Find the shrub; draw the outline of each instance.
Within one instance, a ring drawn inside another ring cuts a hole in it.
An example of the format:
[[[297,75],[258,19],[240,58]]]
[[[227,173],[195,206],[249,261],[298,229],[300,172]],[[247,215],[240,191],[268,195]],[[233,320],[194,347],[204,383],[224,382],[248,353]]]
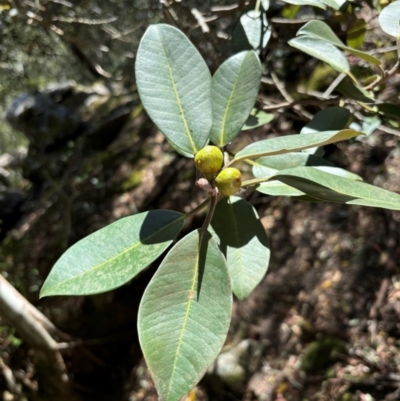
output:
[[[131,280],[164,252],[180,233],[186,218],[208,206],[208,212],[202,227],[190,233],[176,243],[164,258],[146,290],[140,304],[138,323],[139,340],[161,400],[177,401],[199,381],[221,350],[229,328],[233,294],[241,300],[245,299],[260,282],[267,271],[270,255],[267,236],[255,209],[242,196],[230,196],[240,187],[239,195],[245,194],[248,189],[275,196],[291,196],[301,200],[317,202],[328,201],[400,210],[400,195],[363,182],[359,176],[331,165],[313,151],[324,145],[364,135],[361,131],[347,128],[350,112],[339,106],[325,108],[298,134],[276,137],[251,143],[232,156],[223,149],[244,129],[251,129],[273,118],[261,110],[254,109],[261,78],[261,65],[255,49],[240,51],[224,62],[212,77],[204,60],[182,32],[171,26],[160,24],[150,26],[141,40],[136,60],[136,77],[139,94],[146,111],[177,152],[187,157],[201,156],[210,140],[215,145],[211,153],[218,156],[212,171],[199,169],[206,174],[196,182],[205,192],[205,201],[187,214],[169,210],[149,211],[121,219],[79,241],[63,254],[53,268],[42,288],[41,296],[58,295],[89,295],[111,290]],[[379,67],[380,61],[372,56],[344,45],[323,21],[313,20],[304,25],[289,44],[330,64],[332,68],[348,76],[347,89],[367,98],[372,95],[355,80],[341,49],[345,50]],[[253,179],[241,181],[239,170],[244,163],[252,165]],[[218,149],[224,150],[224,159]]]

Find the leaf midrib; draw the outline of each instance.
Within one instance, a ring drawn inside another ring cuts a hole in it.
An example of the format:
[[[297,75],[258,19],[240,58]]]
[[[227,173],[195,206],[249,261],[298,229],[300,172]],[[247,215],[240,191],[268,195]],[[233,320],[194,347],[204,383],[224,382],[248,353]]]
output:
[[[183,337],[185,333],[186,326],[189,319],[189,316],[194,297],[190,296],[193,292],[195,288],[197,275],[198,275],[199,255],[200,255],[202,244],[202,239],[200,236],[200,246],[198,250],[194,267],[192,280],[190,289],[188,293],[188,301],[183,322],[180,336],[179,336],[177,348],[175,352],[175,355],[172,367],[172,371],[169,382],[167,393],[167,400],[171,390],[174,376],[176,372],[177,362],[178,358],[180,354],[180,349],[183,342]]]
[[[194,154],[196,154],[198,150],[193,140],[189,126],[185,117],[184,111],[179,94],[177,90],[176,84],[172,70],[163,41],[161,39],[159,30],[157,28],[157,32],[161,46],[163,50],[172,85],[173,89],[179,109],[181,118],[188,138],[192,147]]]
[[[156,231],[146,238],[144,240],[136,242],[136,243],[110,258],[99,264],[94,266],[88,270],[82,272],[74,276],[69,279],[63,281],[50,287],[53,291],[57,288],[66,284],[67,283],[85,275],[86,274],[91,273],[95,270],[98,269],[104,265],[109,263],[113,260],[116,259],[138,247],[141,244],[143,244],[151,238],[162,231],[162,230],[166,229],[175,223],[176,223],[181,219],[185,218],[185,215],[183,215],[164,226],[160,229]]]
[[[246,55],[241,62],[237,73],[234,82],[233,87],[230,94],[225,110],[223,117],[222,124],[222,128],[221,126],[222,131],[220,137],[220,142],[219,146],[224,146],[224,140],[226,133],[226,122],[229,111],[230,111],[230,107],[232,100],[240,74],[240,72],[244,63],[244,62],[247,57],[247,55]]]
[[[371,201],[389,205],[397,206],[400,204],[395,201],[391,199],[387,200],[383,200],[367,196],[361,196],[356,194],[352,194],[339,190],[342,188],[337,188],[336,185],[323,184],[307,176],[298,175],[290,174],[285,174],[284,171],[286,170],[281,170],[283,174],[280,173],[275,176],[271,177],[279,180],[279,176],[283,177],[296,178],[302,178],[308,180],[316,185],[324,187],[341,195],[354,197],[355,199],[343,203],[353,202],[359,200]],[[372,184],[367,184],[359,181],[353,183],[357,186],[357,183],[362,184],[370,185]],[[347,180],[346,178],[338,176],[340,180],[341,179]],[[388,191],[383,188],[376,187],[382,190],[384,191]],[[307,167],[305,168],[314,168],[312,167]],[[303,170],[305,167],[301,167]],[[397,195],[396,193],[393,194]],[[328,173],[322,172],[328,174]]]
[[[258,143],[256,142],[248,145],[240,151],[237,154],[230,164],[232,164],[245,159],[251,159],[260,158],[265,156],[269,156],[283,154],[287,153],[300,151],[304,149],[321,146],[349,139],[353,137],[363,135],[363,133],[354,130],[355,135],[347,135],[345,131],[354,131],[350,129],[340,130],[340,131],[325,139],[318,142],[294,148],[289,147],[286,145],[281,145],[285,147],[278,150],[261,152],[250,154],[245,154],[240,155],[246,148]],[[283,136],[282,138],[288,138],[287,141],[290,141],[290,137],[306,135],[306,134],[295,134],[293,135]],[[276,138],[271,138],[261,141],[266,143],[270,140],[274,139]],[[315,135],[319,133],[314,134],[307,134],[308,135]],[[275,137],[280,138],[282,137]]]

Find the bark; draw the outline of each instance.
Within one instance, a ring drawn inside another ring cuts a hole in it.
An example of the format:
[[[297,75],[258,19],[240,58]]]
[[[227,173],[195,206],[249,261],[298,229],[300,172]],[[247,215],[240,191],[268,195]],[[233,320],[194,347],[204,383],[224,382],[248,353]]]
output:
[[[0,313],[1,317],[17,330],[18,335],[35,351],[35,364],[37,371],[39,385],[38,394],[38,399],[43,400],[71,400],[75,399],[72,395],[69,387],[69,383],[63,358],[59,350],[58,344],[51,335],[57,334],[67,339],[67,336],[62,334],[46,317],[23,297],[4,277],[0,275]]]

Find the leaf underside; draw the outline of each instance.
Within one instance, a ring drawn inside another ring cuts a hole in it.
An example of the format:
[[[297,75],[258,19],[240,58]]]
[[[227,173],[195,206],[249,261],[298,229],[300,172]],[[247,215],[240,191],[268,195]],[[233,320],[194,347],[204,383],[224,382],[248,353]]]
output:
[[[268,268],[270,256],[270,252],[268,240],[266,233],[259,219],[256,211],[251,204],[238,197],[228,197],[218,202],[211,224],[213,234],[215,235],[220,246],[221,251],[225,254],[232,284],[232,289],[235,295],[241,300],[245,299],[254,289],[258,285],[265,275]]]
[[[139,214],[121,219],[95,232],[79,241],[66,251],[56,263],[52,269],[41,290],[41,297],[52,295],[84,295],[101,293],[121,286],[132,278],[156,259],[170,244],[180,231],[184,223],[184,215],[175,211],[163,210],[156,210]]]
[[[263,157],[255,161],[253,168],[253,174],[256,178],[260,178],[277,175],[280,170],[292,169],[297,167],[312,166],[318,169],[332,174],[337,175],[354,180],[363,180],[358,175],[337,167],[335,167],[328,161],[320,157],[311,154],[303,153],[293,153]],[[259,192],[273,196],[303,196],[305,193],[282,182],[277,180],[270,180],[261,184],[255,189]]]
[[[139,94],[144,107],[151,118],[168,139],[172,143],[182,151],[193,155],[206,144],[212,122],[211,89],[211,77],[208,67],[198,51],[181,31],[171,26],[163,24],[149,26],[142,38],[138,50],[136,58],[136,80]]]
[[[385,7],[381,12],[379,16],[379,23],[383,31],[389,35],[396,38],[400,38],[400,23],[399,25],[400,17],[400,1],[395,1]]]
[[[393,210],[400,210],[400,195],[366,183],[342,177],[325,172],[312,167],[300,167],[279,171],[274,178],[303,192],[317,199],[326,201],[383,208]]]
[[[240,132],[248,117],[253,107],[257,97],[261,76],[261,64],[256,54],[252,51],[238,53],[231,57],[220,66],[212,79],[213,121],[210,136],[211,141],[219,146],[223,146],[230,142]]]
[[[189,391],[200,380],[219,353],[226,337],[229,326],[232,302],[231,286],[225,259],[211,235],[207,233],[200,242],[199,231],[194,231],[185,237],[173,247],[161,264],[145,291],[139,308],[138,329],[141,347],[155,383],[160,399],[164,401],[177,401]]]
[[[304,149],[320,146],[340,141],[364,134],[355,130],[347,129],[345,130],[320,132],[311,134],[303,135],[296,134],[272,138],[256,142],[249,145],[244,148],[235,155],[234,162],[246,159],[255,159],[264,156],[274,155],[298,151]]]

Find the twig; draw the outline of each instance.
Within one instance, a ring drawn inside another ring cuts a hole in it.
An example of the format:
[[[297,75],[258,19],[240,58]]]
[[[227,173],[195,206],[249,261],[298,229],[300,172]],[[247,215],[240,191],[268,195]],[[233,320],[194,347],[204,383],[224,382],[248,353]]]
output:
[[[207,231],[208,228],[213,216],[217,202],[218,198],[217,195],[210,195],[210,201],[211,201],[209,209],[206,217],[204,221],[203,225],[201,229],[200,237],[202,240],[202,238]]]
[[[390,47],[377,48],[370,51],[366,51],[365,53],[372,55],[377,54],[386,53],[390,52],[395,51],[397,50],[397,46],[388,46]]]
[[[112,17],[105,19],[96,19],[82,18],[78,18],[59,16],[54,16],[53,18],[52,16],[52,21],[57,21],[69,23],[73,23],[89,25],[101,25],[110,23],[115,21],[119,19],[116,17]]]
[[[290,19],[274,17],[270,21],[275,24],[286,24],[291,25],[295,24],[304,25],[308,22],[312,20],[312,18],[296,19]]]
[[[379,289],[377,297],[374,303],[371,307],[370,310],[370,314],[369,314],[372,319],[376,319],[378,316],[378,311],[382,306],[384,304],[385,298],[387,294],[388,288],[389,290],[390,280],[386,277],[381,283],[380,289]]]
[[[386,133],[393,134],[391,135],[399,136],[400,138],[400,131],[387,127],[383,125],[382,125],[378,127],[378,129]]]
[[[338,76],[325,91],[322,96],[323,98],[328,99],[333,91],[347,75],[348,74],[342,73],[338,75]]]
[[[7,366],[4,362],[2,358],[0,358],[0,370],[1,370],[6,383],[7,387],[10,391],[12,394],[17,395],[21,394],[21,390],[20,385],[18,385],[14,375],[10,367]]]
[[[301,100],[290,102],[284,102],[279,104],[268,106],[264,106],[261,108],[265,111],[273,111],[281,109],[293,108],[294,106],[298,104],[303,105],[310,105],[319,106],[339,103],[339,98],[333,99],[319,100],[313,99]]]
[[[166,19],[170,20],[172,23],[178,26],[179,26],[178,21],[179,21],[178,17],[172,7],[170,7],[170,6],[166,0],[160,0],[160,2],[163,6],[163,13]]]
[[[363,88],[366,90],[370,90],[383,83],[384,83],[399,72],[400,70],[400,60],[398,60],[394,66],[389,71],[385,71],[384,76],[380,77],[369,85]]]
[[[72,3],[65,0],[48,0],[54,3],[57,3],[65,6],[70,8],[74,8],[74,4],[72,4]]]
[[[235,13],[238,9],[242,8],[240,4],[233,4],[235,5],[223,6],[217,6],[211,7],[211,10],[209,10],[213,13],[230,14]],[[245,6],[246,5],[250,4],[250,2],[245,2]]]
[[[283,83],[280,81],[278,77],[274,71],[271,71],[271,76],[276,87],[286,101],[293,103],[294,99],[291,96],[286,90]],[[303,117],[304,117],[310,120],[312,119],[313,115],[302,108],[301,105],[295,105],[293,108]]]
[[[388,394],[385,398],[384,401],[396,401],[400,399],[400,387],[392,393]]]
[[[64,31],[57,27],[56,25],[52,24],[51,26],[50,24],[50,29],[56,33],[56,34],[60,36],[64,36]]]
[[[37,9],[41,11],[46,11],[46,8],[43,6],[39,4],[33,3],[29,1],[25,1],[24,3],[29,6],[35,9]]]
[[[202,14],[196,8],[192,8],[191,11],[191,13],[194,17],[198,23],[201,28],[203,33],[209,33],[210,31],[210,30]]]
[[[113,40],[117,39],[128,43],[132,41],[128,40],[122,40],[121,38],[134,32],[140,28],[143,24],[145,22],[141,22],[134,27],[127,30],[123,32],[119,32],[116,28],[111,25],[104,25],[102,26],[102,30],[108,34],[111,38]]]
[[[378,327],[377,316],[378,318],[378,312],[384,303],[390,284],[390,280],[386,277],[382,282],[376,299],[372,306],[371,306],[369,315],[372,321],[370,327],[371,338],[371,342],[374,342],[377,335]]]
[[[51,388],[59,394],[61,400],[69,391],[67,386],[68,378],[65,365],[62,357],[58,349],[57,343],[48,332],[55,329],[54,325],[39,311],[22,296],[4,277],[0,275],[0,314],[10,325],[16,329],[20,337],[35,350],[36,357],[39,361],[36,367],[42,371],[41,377],[46,377],[45,387]]]

